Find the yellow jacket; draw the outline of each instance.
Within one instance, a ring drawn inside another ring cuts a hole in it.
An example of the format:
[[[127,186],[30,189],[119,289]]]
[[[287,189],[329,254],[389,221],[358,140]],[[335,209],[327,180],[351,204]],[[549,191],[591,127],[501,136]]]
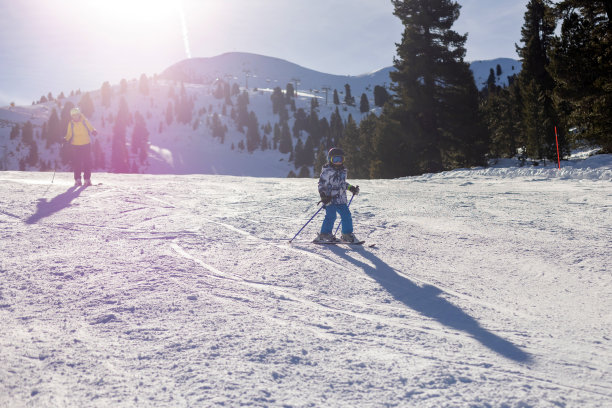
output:
[[[79,121],[75,121],[71,119],[70,123],[68,125],[67,132],[65,138],[65,140],[69,142],[73,145],[85,145],[91,143],[90,134],[96,130],[81,113],[81,117]]]

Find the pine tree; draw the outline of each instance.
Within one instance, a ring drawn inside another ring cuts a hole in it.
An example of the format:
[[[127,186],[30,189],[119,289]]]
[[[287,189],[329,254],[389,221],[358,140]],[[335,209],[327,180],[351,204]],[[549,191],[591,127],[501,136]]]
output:
[[[120,92],[121,94],[125,94],[126,93],[128,88],[128,84],[126,79],[122,79],[120,82]]]
[[[178,101],[175,105],[175,108],[177,116],[177,122],[185,124],[191,123],[193,116],[193,110],[194,104],[191,98],[187,94],[186,90],[182,82],[180,95]]]
[[[270,98],[271,98],[272,102],[273,113],[278,114],[282,106],[286,105],[285,104],[285,100],[284,96],[280,87],[275,87]]]
[[[99,140],[96,138],[93,143],[93,164],[94,168],[101,169],[105,168],[105,160],[104,153],[101,148]]]
[[[559,125],[559,119],[553,99],[554,81],[548,71],[550,46],[555,27],[554,17],[545,0],[530,0],[528,4],[521,33],[522,46],[516,49],[523,63],[521,72],[518,78],[523,104],[522,126],[526,137],[526,152],[528,156],[538,159],[546,158],[552,160],[556,160],[556,147],[554,127]],[[560,129],[560,143],[565,145],[564,130]]]
[[[510,158],[516,156],[518,147],[524,145],[521,135],[521,119],[522,117],[520,91],[516,82],[515,82],[508,87],[501,89],[497,94],[489,94],[486,100],[483,104],[483,112],[491,139],[490,148],[490,153],[493,158]]]
[[[339,105],[340,103],[339,97],[338,93],[336,89],[334,89],[333,96],[333,102],[335,105]]]
[[[384,87],[377,85],[374,88],[374,102],[375,106],[379,107],[383,107],[385,103],[389,100],[389,95],[387,91]]]
[[[274,126],[273,133],[273,149],[275,150],[277,149],[281,139],[281,129],[278,123],[277,122]]]
[[[81,111],[87,118],[91,117],[95,110],[94,104],[89,93],[87,92],[82,95],[82,96],[78,105]]]
[[[360,111],[361,113],[365,113],[369,112],[370,108],[369,102],[367,97],[365,93],[362,93],[360,101]]]
[[[328,150],[325,145],[321,144],[319,147],[315,160],[314,169],[314,173],[319,175],[321,171],[323,166],[327,163],[327,156]]]
[[[601,146],[604,152],[612,153],[612,90],[612,5],[611,1],[564,0],[557,5],[556,10],[562,19],[560,36],[553,39],[551,55],[550,71],[556,83],[555,96],[567,106],[567,119],[568,125],[579,129],[579,137]]]
[[[373,136],[375,132],[378,118],[375,114],[371,114],[361,119],[359,124],[358,131],[359,134],[357,143],[358,149],[353,159],[350,164],[352,178],[360,178],[365,179],[370,177],[370,163],[372,159],[374,149],[373,146]]]
[[[352,169],[352,165],[358,162],[359,150],[359,133],[357,125],[353,118],[351,114],[348,115],[347,121],[343,129],[343,135],[340,141],[339,146],[344,150],[345,156],[345,160]]]
[[[211,128],[213,137],[219,138],[221,143],[223,144],[224,142],[225,134],[225,130],[219,118],[219,115],[215,112],[213,115],[212,119]]]
[[[346,84],[344,85],[345,89],[345,97],[344,101],[346,105],[351,106],[355,106],[355,100],[351,93],[351,88],[349,84]]]
[[[120,173],[126,173],[130,171],[129,160],[126,144],[126,131],[129,120],[129,109],[126,100],[122,97],[120,101],[119,108],[113,128],[113,132],[111,158],[111,167],[113,172]]]
[[[21,131],[21,141],[25,144],[30,145],[35,142],[34,141],[33,136],[34,136],[33,127],[32,123],[28,120],[24,125]]]
[[[55,108],[53,108],[47,122],[47,130],[46,128],[47,140],[46,147],[48,148],[54,143],[60,143],[62,140],[62,138],[65,134],[65,129],[62,130],[60,127],[60,120],[58,116],[57,112]]]
[[[380,157],[374,172],[393,176],[408,175],[413,165],[411,161],[416,159],[419,170],[425,172],[436,172],[459,165],[474,165],[483,164],[486,151],[486,136],[478,113],[478,93],[468,64],[464,62],[466,35],[460,35],[450,29],[459,16],[460,5],[450,0],[431,1],[427,0],[392,0],[395,8],[394,14],[399,17],[405,27],[401,42],[397,48],[398,54],[394,65],[396,70],[390,74],[396,96],[394,103],[396,108],[387,110],[387,115],[379,129],[387,129],[392,133],[391,140],[395,139],[395,152],[409,150],[414,153],[400,159],[406,162],[404,166],[386,157]],[[479,148],[474,152],[469,151],[475,147]]]
[[[10,140],[15,140],[20,134],[20,128],[19,124],[15,124],[11,129],[10,136]]]
[[[343,130],[344,126],[342,118],[339,112],[339,108],[337,106],[335,110],[332,114],[330,118],[329,141],[331,145],[330,147],[337,146],[342,138]]]
[[[295,89],[293,84],[291,83],[287,83],[286,88],[286,98],[289,99],[295,97]]]
[[[104,82],[102,86],[101,91],[102,105],[107,108],[110,107],[112,94],[112,89],[109,83],[110,82]]]
[[[264,134],[262,138],[261,145],[261,150],[264,151],[268,149],[269,149],[269,142],[268,138],[266,134]]]
[[[140,75],[139,84],[139,90],[141,94],[145,95],[149,95],[149,82],[147,77],[144,73]]]
[[[310,113],[317,112],[319,107],[318,97],[312,97],[310,101]]]
[[[252,111],[248,115],[247,132],[246,137],[247,145],[247,149],[250,154],[259,147],[261,142],[261,137],[259,131],[259,126],[257,118],[254,112]]]
[[[310,178],[310,172],[307,166],[302,166],[297,176],[299,178]]]
[[[298,139],[298,140],[294,149],[294,167],[297,169],[304,165],[305,163],[303,151],[304,149],[304,145],[301,139]]]
[[[293,152],[293,144],[290,131],[289,126],[287,122],[283,122],[281,125],[281,134],[279,142],[279,151],[284,154]]]
[[[490,71],[490,73],[486,82],[488,92],[492,94],[495,90],[496,84],[496,77],[493,68],[491,68]]]
[[[169,127],[172,123],[174,118],[172,102],[170,101],[169,101],[167,106],[166,113],[166,123]]]
[[[238,96],[237,103],[237,113],[236,124],[238,129],[242,132],[244,127],[249,125],[250,116],[248,110],[249,99],[247,91],[244,92]]]
[[[135,124],[132,133],[132,143],[131,147],[132,153],[139,153],[139,156],[141,164],[144,164],[148,154],[148,150],[149,132],[147,129],[145,121],[143,116],[137,111],[134,116]]]

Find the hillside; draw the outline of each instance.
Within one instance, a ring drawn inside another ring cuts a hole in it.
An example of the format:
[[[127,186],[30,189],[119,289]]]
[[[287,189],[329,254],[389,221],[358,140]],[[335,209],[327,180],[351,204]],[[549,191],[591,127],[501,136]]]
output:
[[[295,166],[294,156],[299,142],[307,149],[310,163],[305,166],[312,176],[312,161],[326,133],[294,128],[297,112],[302,109],[311,124],[311,100],[317,100],[316,117],[322,128],[330,128],[336,108],[342,121],[347,122],[349,115],[358,123],[368,113],[378,114],[381,110],[375,106],[373,91],[375,86],[390,86],[389,74],[391,67],[360,76],[338,76],[317,72],[280,59],[245,53],[230,53],[211,58],[195,58],[176,63],[158,76],[146,79],[148,91],[144,94],[141,88],[141,79],[126,81],[125,85],[113,84],[109,107],[103,106],[101,90],[89,91],[94,109],[89,119],[100,132],[96,171],[111,171],[113,123],[122,97],[126,100],[132,120],[137,111],[143,116],[150,144],[145,160],[131,150],[134,121],[127,127],[126,146],[129,157],[129,172],[157,174],[220,174],[241,176],[246,175],[262,177],[286,177],[291,171],[298,173],[302,165]],[[0,108],[0,170],[66,170],[70,167],[61,159],[60,146],[56,143],[49,143],[47,139],[60,140],[64,133],[64,128],[45,139],[42,128],[54,109],[59,115],[68,103],[78,105],[82,103],[83,93],[62,99],[26,106]],[[287,98],[288,124],[293,153],[281,153],[274,138],[274,126],[283,124],[280,115],[274,112],[271,97],[274,88],[279,87],[285,92],[289,83],[298,91],[293,98]],[[256,150],[250,152],[240,144],[246,144],[246,127],[235,124],[239,93],[248,93],[248,113],[253,112],[259,126],[260,141]],[[34,126],[33,142],[27,143],[18,138],[10,139],[11,128],[17,124],[22,125],[29,120]],[[473,63],[476,76],[501,63],[505,73],[511,72],[512,59]],[[178,107],[181,103],[183,85],[186,98],[191,104],[187,121],[179,123]],[[224,138],[214,137],[211,122],[216,113],[222,126],[226,130]],[[348,83],[356,106],[344,104],[345,87]],[[361,114],[359,104],[362,93],[368,97],[370,110]],[[227,98],[217,94],[220,86],[238,90]],[[339,105],[333,103],[333,92],[338,91]],[[34,158],[32,152],[32,143],[37,144]],[[172,113],[168,120],[169,105]],[[265,135],[267,143],[262,142]]]
[[[473,73],[476,84],[479,89],[483,89],[486,85],[487,80],[490,74],[490,70],[493,69],[495,73],[496,85],[501,86],[509,86],[508,77],[519,74],[522,66],[521,62],[517,60],[508,58],[498,58],[498,59],[479,61],[474,61],[470,63],[470,67]],[[499,65],[500,75],[497,75]]]
[[[52,185],[48,172],[1,172],[0,180],[0,406],[175,407],[204,406],[307,407],[311,406],[512,407],[603,407],[612,405],[612,321],[610,297],[612,156],[600,155],[559,171],[553,167],[526,170],[502,165],[487,170],[463,170],[398,180],[359,180],[362,193],[351,202],[356,235],[376,247],[327,247],[310,244],[322,221],[320,214],[290,246],[287,242],[316,210],[317,193],[315,180],[193,175],[97,175],[98,186],[74,191],[70,173],[58,173]]]

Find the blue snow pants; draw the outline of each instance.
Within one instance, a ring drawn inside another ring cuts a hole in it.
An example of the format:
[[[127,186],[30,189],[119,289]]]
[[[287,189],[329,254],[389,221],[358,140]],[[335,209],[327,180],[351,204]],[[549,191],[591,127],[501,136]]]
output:
[[[353,233],[353,226],[351,213],[349,209],[347,204],[329,204],[325,207],[326,213],[320,232],[323,234],[331,234],[333,229],[334,224],[337,217],[336,212],[340,214],[342,222],[342,228],[341,230],[343,234],[349,233]]]

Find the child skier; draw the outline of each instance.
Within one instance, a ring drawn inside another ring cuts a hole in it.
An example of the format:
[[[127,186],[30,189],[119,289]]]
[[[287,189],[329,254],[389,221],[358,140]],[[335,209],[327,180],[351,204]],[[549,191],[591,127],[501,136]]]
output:
[[[69,124],[65,138],[66,143],[70,144],[72,149],[71,152],[75,183],[74,186],[82,186],[81,175],[82,172],[85,180],[85,186],[91,186],[91,142],[90,135],[97,136],[97,131],[82,114],[78,108],[74,108],[70,110],[71,120]]]
[[[338,148],[331,148],[328,153],[328,163],[323,166],[318,184],[318,189],[322,202],[325,207],[326,213],[320,232],[314,242],[335,242],[339,240],[332,234],[333,226],[337,216],[336,213],[340,213],[342,226],[342,233],[340,242],[351,243],[360,243],[353,233],[352,216],[347,204],[347,200],[346,189],[355,195],[359,193],[359,186],[353,186],[346,182],[347,169],[344,166],[344,153],[342,149]]]

